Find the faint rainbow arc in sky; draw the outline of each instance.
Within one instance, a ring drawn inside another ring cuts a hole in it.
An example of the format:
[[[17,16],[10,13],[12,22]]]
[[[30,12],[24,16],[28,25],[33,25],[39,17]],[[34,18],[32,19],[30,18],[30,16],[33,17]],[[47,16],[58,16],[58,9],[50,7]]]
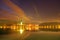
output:
[[[20,17],[19,15],[18,17],[24,20],[30,21],[30,19],[26,16],[24,11],[19,7],[9,0],[4,0],[4,3],[14,11],[14,12],[19,13]]]

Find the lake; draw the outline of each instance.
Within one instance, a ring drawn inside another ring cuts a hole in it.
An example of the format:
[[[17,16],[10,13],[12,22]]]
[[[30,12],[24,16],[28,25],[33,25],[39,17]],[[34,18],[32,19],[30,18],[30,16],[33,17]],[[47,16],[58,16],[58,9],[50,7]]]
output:
[[[23,34],[17,33],[8,34],[4,35],[0,35],[0,40],[60,40],[60,32],[46,32],[42,31],[40,32],[24,32]]]

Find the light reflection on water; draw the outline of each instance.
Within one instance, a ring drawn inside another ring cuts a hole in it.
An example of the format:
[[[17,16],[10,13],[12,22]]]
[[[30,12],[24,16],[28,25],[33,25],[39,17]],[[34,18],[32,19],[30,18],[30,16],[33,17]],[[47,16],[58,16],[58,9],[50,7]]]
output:
[[[8,34],[4,35],[6,34],[2,35],[0,35],[0,40],[22,40],[27,37],[28,35],[29,37],[28,33],[29,35],[29,32],[23,32],[21,35],[20,32],[19,31],[14,33]]]
[[[0,35],[0,40],[60,40],[60,32],[25,32],[22,34],[18,33],[14,33],[6,35]]]
[[[19,30],[20,34],[23,34],[24,30],[22,29]]]

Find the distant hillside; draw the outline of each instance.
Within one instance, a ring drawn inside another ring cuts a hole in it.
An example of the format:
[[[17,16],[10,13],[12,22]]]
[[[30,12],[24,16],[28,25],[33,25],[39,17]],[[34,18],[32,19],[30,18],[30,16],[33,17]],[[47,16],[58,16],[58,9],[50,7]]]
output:
[[[18,21],[6,20],[0,20],[0,25],[7,24],[16,24],[17,22]]]
[[[55,25],[60,24],[60,22],[46,22],[44,23],[39,24],[41,25]]]

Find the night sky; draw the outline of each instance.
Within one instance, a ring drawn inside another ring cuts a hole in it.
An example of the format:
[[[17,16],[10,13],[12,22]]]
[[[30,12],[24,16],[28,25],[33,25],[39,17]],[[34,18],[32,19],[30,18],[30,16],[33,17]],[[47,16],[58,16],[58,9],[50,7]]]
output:
[[[60,22],[60,0],[9,0],[11,1],[4,0],[0,0],[0,19],[14,20],[18,20],[18,18],[21,19],[25,20],[23,21],[34,22],[38,22],[36,23],[45,22]],[[10,3],[9,4],[9,2],[10,2]],[[13,6],[12,7],[12,5],[13,5]]]

